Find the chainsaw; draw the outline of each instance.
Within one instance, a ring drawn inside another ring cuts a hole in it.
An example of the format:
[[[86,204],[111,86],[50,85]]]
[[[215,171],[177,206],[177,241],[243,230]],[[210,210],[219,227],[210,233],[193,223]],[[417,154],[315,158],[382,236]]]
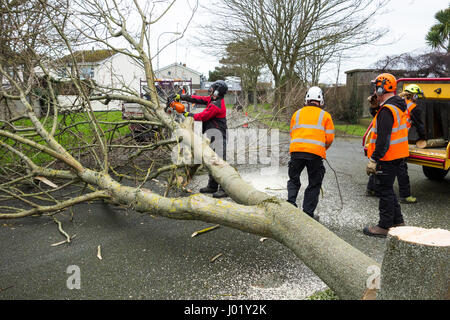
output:
[[[183,114],[185,111],[185,107],[181,102],[174,100],[175,99],[171,96],[167,98],[166,106],[164,110],[165,110],[166,113],[170,114],[175,111],[180,114]]]

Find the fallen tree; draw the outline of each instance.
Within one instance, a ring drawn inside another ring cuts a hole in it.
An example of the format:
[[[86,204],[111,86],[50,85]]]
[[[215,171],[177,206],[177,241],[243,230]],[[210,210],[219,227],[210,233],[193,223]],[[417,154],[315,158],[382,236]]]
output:
[[[173,117],[164,112],[153,81],[154,75],[149,51],[145,49],[148,25],[152,23],[135,2],[141,21],[141,32],[137,37],[127,30],[127,17],[123,16],[119,6],[108,7],[107,2],[83,1],[83,25],[87,28],[80,29],[80,22],[70,19],[68,12],[60,12],[67,17],[66,23],[72,23],[83,36],[106,45],[112,50],[131,56],[142,65],[150,91],[150,100],[142,99],[136,91],[133,96],[115,88],[100,88],[91,83],[97,94],[88,94],[78,78],[73,75],[72,80],[78,90],[85,120],[62,126],[58,113],[59,104],[51,93],[53,113],[51,120],[38,118],[30,101],[32,77],[27,81],[19,81],[11,75],[6,66],[0,64],[0,71],[12,87],[9,91],[3,90],[2,95],[21,102],[27,110],[22,117],[3,119],[0,128],[0,145],[3,159],[1,169],[5,178],[0,184],[1,200],[5,204],[13,200],[20,202],[20,206],[2,206],[0,217],[4,219],[19,218],[39,214],[53,214],[81,202],[103,199],[117,205],[129,205],[135,210],[174,219],[199,220],[227,226],[265,237],[271,237],[289,248],[342,299],[374,298],[377,288],[368,285],[369,270],[381,267],[378,263],[343,240],[300,210],[280,199],[275,198],[257,190],[241,178],[237,170],[217,156],[205,138],[195,134],[191,121],[177,123]],[[172,150],[187,149],[195,159],[201,159],[202,163],[226,191],[233,201],[218,200],[199,194],[178,198],[163,196],[143,187],[149,180],[164,172],[170,172],[169,187],[176,175],[183,174],[186,181],[198,168],[197,164],[185,165],[154,166],[138,167],[135,162],[127,162],[129,167],[134,167],[136,172],[133,177],[138,183],[133,188],[119,181],[125,175],[117,172],[112,151],[116,139],[115,132],[104,128],[91,106],[91,101],[103,101],[108,102],[113,100],[138,103],[144,107],[144,119],[165,128],[172,136],[168,137],[161,134],[161,140],[141,145],[122,141],[122,148],[132,148],[136,150],[132,159],[144,156],[148,150],[168,148]],[[52,192],[73,184],[81,184],[81,194],[65,199]],[[65,31],[70,29],[68,25],[62,26],[48,16],[51,23],[71,53],[71,43]],[[37,187],[35,180],[42,181],[53,188],[32,193],[23,191],[23,181]],[[62,131],[69,132],[81,147],[69,150],[67,142],[58,135]],[[124,38],[131,49],[127,50],[119,49],[106,40],[111,38]],[[87,120],[89,134],[72,129],[79,126]],[[110,34],[104,38],[97,36],[96,29],[101,27]],[[50,75],[50,70],[41,59],[39,65],[46,75]],[[21,118],[27,119],[26,126],[20,122]],[[64,183],[60,188],[53,181]],[[102,25],[89,24],[94,20]],[[45,155],[42,160],[35,155]]]

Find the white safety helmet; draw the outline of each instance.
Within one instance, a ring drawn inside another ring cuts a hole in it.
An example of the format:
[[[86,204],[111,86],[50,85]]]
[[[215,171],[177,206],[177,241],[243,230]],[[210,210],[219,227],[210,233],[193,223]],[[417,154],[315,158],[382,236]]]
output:
[[[321,107],[322,106],[324,105],[324,97],[322,91],[319,87],[315,86],[312,86],[308,91],[305,98],[305,104],[307,104],[309,100],[314,100],[319,102]]]

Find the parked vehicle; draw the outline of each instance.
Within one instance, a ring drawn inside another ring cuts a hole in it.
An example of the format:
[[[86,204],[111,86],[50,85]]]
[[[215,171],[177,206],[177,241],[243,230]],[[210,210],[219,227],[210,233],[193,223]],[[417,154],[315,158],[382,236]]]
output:
[[[192,94],[192,80],[174,79],[155,79],[155,86],[159,97],[165,102],[169,96],[175,93],[182,94]],[[150,141],[153,139],[158,128],[154,128],[147,124],[135,123],[130,123],[129,127],[131,136],[138,142],[143,142]],[[122,119],[127,120],[143,120],[144,118],[143,107],[137,103],[123,103],[122,108]],[[150,101],[150,90],[145,80],[140,80],[140,96]],[[192,106],[188,103],[185,103],[185,110],[189,112]]]

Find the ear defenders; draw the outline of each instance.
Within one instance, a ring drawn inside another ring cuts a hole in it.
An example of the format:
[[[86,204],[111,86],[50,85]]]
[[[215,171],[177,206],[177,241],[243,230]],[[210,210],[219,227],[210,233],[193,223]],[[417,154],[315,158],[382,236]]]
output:
[[[210,87],[208,91],[209,91],[209,94],[217,97],[218,95],[219,97],[219,92],[218,90],[213,88],[214,87]]]
[[[386,91],[384,87],[386,82],[386,79],[383,79],[381,84],[380,85],[376,87],[376,94],[378,95],[382,95],[387,92]]]

